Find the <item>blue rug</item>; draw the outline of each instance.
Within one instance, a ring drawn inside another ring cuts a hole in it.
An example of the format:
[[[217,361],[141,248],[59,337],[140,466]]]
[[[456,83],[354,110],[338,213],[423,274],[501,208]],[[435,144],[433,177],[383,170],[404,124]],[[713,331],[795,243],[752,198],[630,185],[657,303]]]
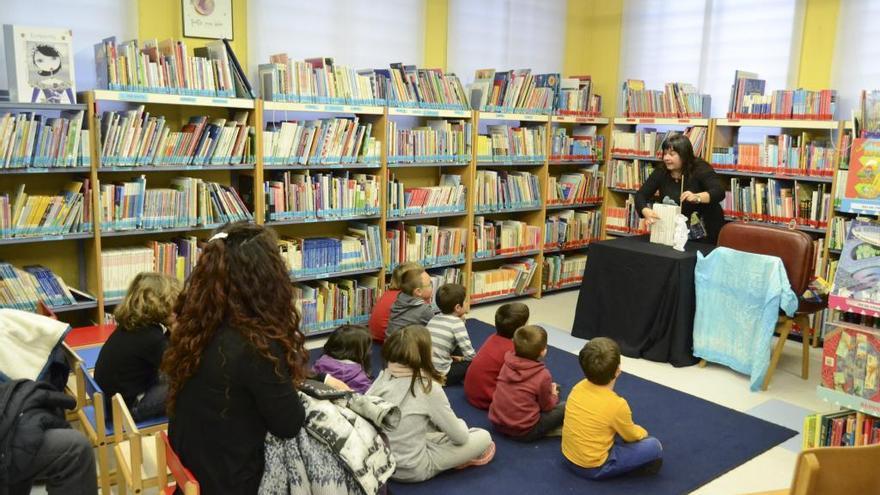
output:
[[[391,490],[395,495],[477,493],[482,495],[499,494],[582,493],[595,494],[646,493],[657,495],[688,493],[794,436],[797,432],[640,378],[624,373],[617,381],[615,391],[628,400],[636,423],[642,425],[664,445],[664,464],[660,474],[653,476],[592,482],[575,477],[561,463],[560,438],[550,438],[531,444],[516,443],[492,432],[497,449],[495,459],[485,466],[444,473],[429,481],[417,484],[392,483]],[[552,347],[547,356],[547,365],[555,381],[559,383],[564,397],[583,376],[575,355]],[[493,430],[485,412],[467,404],[461,385],[445,389],[454,410],[470,426]],[[478,348],[494,331],[494,326],[469,318],[467,325],[474,347]],[[376,374],[382,365],[378,346],[374,346],[373,368]],[[322,351],[314,350],[311,355],[315,360]]]

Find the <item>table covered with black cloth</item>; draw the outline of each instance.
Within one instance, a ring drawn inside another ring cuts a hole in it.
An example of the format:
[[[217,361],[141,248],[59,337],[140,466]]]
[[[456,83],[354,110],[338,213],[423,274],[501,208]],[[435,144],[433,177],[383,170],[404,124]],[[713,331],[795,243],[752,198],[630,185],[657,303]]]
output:
[[[715,246],[688,241],[684,253],[667,246],[649,243],[646,235],[602,241],[590,244],[588,261],[579,295],[572,332],[573,336],[587,339],[603,336],[616,340],[625,356],[672,363],[676,367],[694,365],[698,360],[693,355],[693,325],[695,306],[694,272],[697,250],[707,255]]]

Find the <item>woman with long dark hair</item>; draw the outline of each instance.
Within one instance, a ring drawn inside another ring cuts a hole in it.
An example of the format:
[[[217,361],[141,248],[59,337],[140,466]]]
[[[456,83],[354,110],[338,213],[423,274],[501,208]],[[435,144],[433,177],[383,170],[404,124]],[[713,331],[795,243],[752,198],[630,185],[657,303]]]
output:
[[[710,165],[702,159],[695,156],[690,140],[681,133],[670,133],[662,144],[663,166],[655,169],[635,195],[636,209],[650,226],[659,217],[651,208],[649,202],[659,192],[659,203],[665,197],[681,205],[681,212],[690,222],[694,212],[700,218],[705,228],[705,237],[698,240],[715,244],[720,230],[724,222],[723,211],[719,203],[724,199],[725,193],[718,176]]]
[[[287,269],[278,251],[276,233],[263,227],[245,223],[224,226],[207,244],[175,307],[176,320],[169,347],[161,365],[169,381],[168,404],[170,440],[182,461],[194,474],[206,494],[225,493],[248,494],[257,493],[264,467],[264,442],[267,431],[281,438],[291,438],[299,432],[304,420],[304,410],[296,388],[306,376],[308,361]]]

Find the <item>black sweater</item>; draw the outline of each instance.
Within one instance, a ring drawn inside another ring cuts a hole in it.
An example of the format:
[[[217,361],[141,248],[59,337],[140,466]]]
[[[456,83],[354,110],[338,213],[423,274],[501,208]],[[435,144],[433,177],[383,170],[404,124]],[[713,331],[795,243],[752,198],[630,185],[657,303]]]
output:
[[[95,379],[102,389],[108,402],[116,393],[120,393],[129,408],[135,405],[137,396],[158,382],[160,363],[168,341],[164,328],[158,324],[130,330],[120,327],[113,332],[102,347],[95,368]]]
[[[725,198],[725,192],[718,176],[709,164],[701,159],[697,159],[691,174],[686,174],[684,178],[685,182],[683,190],[695,193],[708,192],[710,196],[709,203],[701,203],[685,202],[682,206],[682,213],[690,220],[691,212],[698,211],[704,221],[707,232],[706,242],[715,244],[720,230],[724,223],[723,212],[720,203]],[[682,190],[681,183],[670,176],[664,165],[660,164],[647,179],[635,195],[635,201],[638,214],[642,217],[642,209],[650,206],[650,202],[657,192],[659,196],[658,202],[662,201],[665,195],[679,204]]]
[[[198,370],[184,385],[177,398],[176,406],[170,421],[169,432],[171,443],[185,466],[193,472],[204,494],[256,494],[264,471],[264,442],[267,431],[281,438],[292,438],[298,433],[304,422],[304,409],[290,377],[281,378],[275,372],[273,364],[262,356],[234,328],[224,325],[218,329],[213,341],[205,348]],[[283,373],[288,371],[280,347],[274,347],[273,352],[281,360]]]

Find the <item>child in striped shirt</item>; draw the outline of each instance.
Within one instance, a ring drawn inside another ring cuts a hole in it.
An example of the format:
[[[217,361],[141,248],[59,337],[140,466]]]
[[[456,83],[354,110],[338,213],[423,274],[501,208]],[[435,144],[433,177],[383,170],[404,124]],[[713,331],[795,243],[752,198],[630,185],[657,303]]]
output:
[[[465,293],[465,288],[459,284],[445,284],[438,289],[436,296],[436,301],[441,313],[435,316],[428,322],[427,327],[431,334],[432,346],[432,361],[437,372],[446,377],[446,385],[460,384],[463,380],[468,367],[475,354],[463,320]]]

